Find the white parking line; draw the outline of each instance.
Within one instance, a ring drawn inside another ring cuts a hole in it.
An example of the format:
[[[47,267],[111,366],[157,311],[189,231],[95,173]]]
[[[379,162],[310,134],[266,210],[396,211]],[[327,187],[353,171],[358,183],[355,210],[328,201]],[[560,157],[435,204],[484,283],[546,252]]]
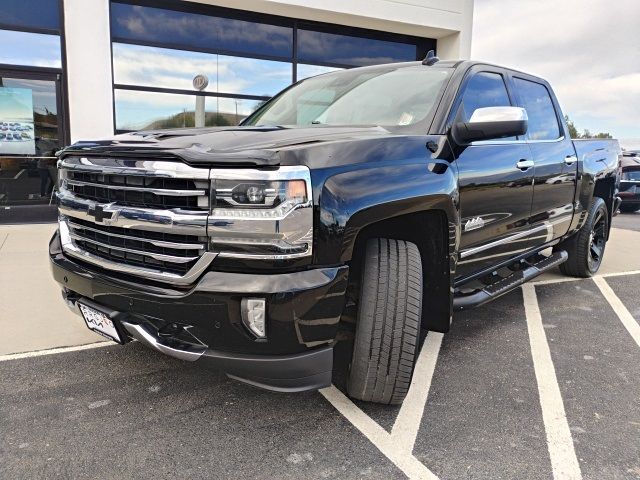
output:
[[[424,411],[443,337],[443,333],[429,332],[417,360],[410,388],[392,428],[391,435],[401,449],[412,454]]]
[[[640,325],[631,314],[604,278],[594,278],[593,281],[599,289],[629,333],[639,347],[640,347]]]
[[[55,348],[51,349],[34,351],[21,353],[0,355],[0,362],[20,359],[37,357],[61,353],[79,351],[117,345],[116,343],[109,341],[102,342],[99,342],[76,346]]]
[[[402,448],[395,439],[360,409],[335,386],[331,386],[319,391],[323,396],[354,426],[376,447],[407,476],[412,479],[438,480],[438,477],[419,461],[409,452]]]
[[[585,280],[584,278],[572,277],[560,277],[558,278],[553,278],[545,280],[532,280],[529,284],[538,285],[546,285],[558,283],[563,283],[568,282]],[[591,278],[605,278],[632,275],[640,274],[640,270],[633,270],[631,271],[617,272],[613,272],[595,275],[595,276]]]
[[[578,480],[582,477],[564,407],[562,398],[543,325],[534,285],[525,283],[522,288],[530,345],[543,419],[554,478],[556,480]]]

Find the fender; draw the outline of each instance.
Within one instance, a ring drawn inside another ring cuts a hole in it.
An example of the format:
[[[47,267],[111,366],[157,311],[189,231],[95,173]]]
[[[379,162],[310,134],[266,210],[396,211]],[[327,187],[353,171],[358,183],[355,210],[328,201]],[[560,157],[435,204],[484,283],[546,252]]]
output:
[[[317,264],[339,264],[347,262],[352,258],[355,241],[359,232],[366,227],[380,221],[407,214],[436,210],[444,212],[449,225],[459,225],[457,177],[454,167],[445,160],[432,159],[425,147],[424,158],[405,161],[371,163],[368,168],[337,173],[327,178],[323,185],[319,199]]]
[[[619,184],[619,167],[621,159],[621,155],[614,143],[609,140],[599,140],[589,139],[588,146],[598,142],[598,146],[596,150],[582,148],[585,143],[574,140],[574,144],[579,161],[578,166],[579,177],[576,193],[576,209],[570,231],[579,230],[587,219],[587,212],[594,196],[598,194],[605,194],[604,198],[607,203],[611,219],[613,215],[613,198],[617,195]]]

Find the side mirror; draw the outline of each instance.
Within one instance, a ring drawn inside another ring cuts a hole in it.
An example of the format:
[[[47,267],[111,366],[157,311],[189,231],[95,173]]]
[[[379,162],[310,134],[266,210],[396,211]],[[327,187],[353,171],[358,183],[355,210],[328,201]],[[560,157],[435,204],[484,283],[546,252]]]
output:
[[[455,142],[461,145],[463,145],[476,141],[488,140],[518,136],[526,134],[528,125],[528,117],[525,109],[518,107],[506,106],[508,107],[486,107],[476,109],[468,122],[457,122],[452,127],[452,135]]]

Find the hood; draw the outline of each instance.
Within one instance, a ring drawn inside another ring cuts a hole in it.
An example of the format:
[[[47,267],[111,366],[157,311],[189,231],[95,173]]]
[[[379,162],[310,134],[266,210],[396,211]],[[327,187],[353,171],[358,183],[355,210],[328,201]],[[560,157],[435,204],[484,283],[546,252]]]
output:
[[[193,163],[256,166],[274,166],[280,163],[280,150],[320,143],[350,140],[391,134],[383,127],[353,126],[327,126],[319,125],[306,127],[239,127],[195,128],[149,131],[143,131],[115,136],[109,139],[90,142],[78,142],[64,149],[60,154],[61,158],[72,155],[126,156],[164,158],[178,157],[189,163]]]

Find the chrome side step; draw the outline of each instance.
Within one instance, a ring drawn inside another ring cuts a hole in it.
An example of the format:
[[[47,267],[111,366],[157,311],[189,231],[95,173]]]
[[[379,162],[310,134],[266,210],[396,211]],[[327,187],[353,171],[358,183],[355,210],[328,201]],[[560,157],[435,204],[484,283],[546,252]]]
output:
[[[453,306],[455,310],[462,310],[480,306],[505,294],[511,291],[530,280],[551,269],[563,263],[568,259],[568,255],[566,251],[558,251],[535,263],[531,264],[526,268],[516,271],[504,278],[483,288],[468,294],[459,295],[454,297]]]

